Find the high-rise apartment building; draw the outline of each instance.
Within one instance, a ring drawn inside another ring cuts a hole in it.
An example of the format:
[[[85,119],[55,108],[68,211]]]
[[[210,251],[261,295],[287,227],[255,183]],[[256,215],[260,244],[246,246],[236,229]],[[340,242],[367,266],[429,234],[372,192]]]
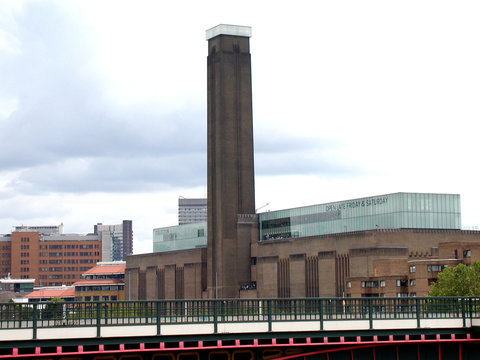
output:
[[[94,226],[94,234],[98,235],[102,243],[102,261],[125,261],[126,257],[133,253],[133,239],[132,220],[123,220],[122,224],[110,225],[103,225],[101,222]]]
[[[198,223],[207,221],[207,199],[201,198],[179,198],[178,203],[178,217],[179,225]]]

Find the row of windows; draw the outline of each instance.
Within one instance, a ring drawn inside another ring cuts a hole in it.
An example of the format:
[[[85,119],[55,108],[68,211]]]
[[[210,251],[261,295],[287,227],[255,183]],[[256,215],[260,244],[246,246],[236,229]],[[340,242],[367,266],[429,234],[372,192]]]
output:
[[[364,288],[376,288],[380,287],[382,288],[386,286],[386,282],[385,280],[382,280],[378,281],[361,281],[361,287]],[[396,282],[396,286],[399,287],[405,287],[409,285],[411,286],[415,286],[417,280],[413,279],[409,279],[411,280],[409,281],[405,279],[397,279]],[[347,282],[347,288],[351,288],[351,282]]]
[[[89,291],[123,291],[124,289],[124,285],[105,285],[101,286],[77,286],[75,287],[76,291],[84,291],[82,292]]]
[[[449,265],[445,265],[427,265],[427,271],[430,272],[439,272],[444,271],[442,270],[448,266]],[[416,271],[416,267],[415,265],[411,265],[410,267],[409,265],[409,272],[411,273],[415,273]]]
[[[86,275],[86,280],[103,279],[123,279],[125,278],[125,274],[110,274],[108,275]]]
[[[21,242],[29,242],[30,238],[29,240],[29,237],[21,237]]]
[[[51,249],[49,250],[56,249],[91,249],[96,248],[94,249],[99,249],[99,245],[98,244],[92,245],[94,244],[79,244],[81,245],[76,244],[58,245],[50,245],[42,244],[38,247],[42,250],[44,250]]]
[[[50,252],[40,252],[39,255],[41,257],[59,257],[68,256],[72,257],[73,256],[98,256],[101,254],[98,252]]]
[[[40,272],[48,272],[46,271],[53,272],[60,272],[64,270],[60,267],[52,267],[46,268],[46,267],[44,268],[40,268]]]
[[[416,297],[416,292],[407,293],[401,292],[397,292],[396,295],[398,297]],[[361,297],[385,297],[385,293],[370,293],[368,294],[362,294]],[[347,294],[347,297],[351,297],[350,294]]]
[[[117,300],[117,296],[115,295],[111,295],[113,296],[102,296],[102,301],[108,301],[110,300],[115,301]],[[85,296],[84,299],[84,301],[92,301],[92,297],[90,296]],[[93,301],[100,301],[100,297],[98,296],[93,296]]]
[[[64,264],[78,264],[78,259],[65,259],[64,262]]]
[[[397,297],[416,297],[416,293],[414,292],[410,293],[397,293]]]
[[[430,272],[440,272],[448,266],[446,265],[427,265],[427,271]]]
[[[62,264],[62,260],[48,260],[48,263],[51,264]],[[45,261],[46,263],[46,260]]]
[[[378,288],[379,284],[379,281],[362,281],[361,283],[361,287],[364,288]],[[380,281],[380,287],[385,287],[385,281]],[[351,288],[351,282],[347,282],[347,287]]]
[[[46,278],[53,279],[61,279],[62,277],[62,275],[56,274],[52,275],[48,275],[42,274],[41,276],[40,274],[40,279],[48,279]],[[72,274],[67,274],[69,275],[63,275],[63,279],[76,279],[76,275]]]
[[[48,267],[41,267],[40,270],[40,272],[48,272],[46,271],[54,272],[58,272],[65,271],[63,272],[72,271],[85,271],[90,269],[90,267]]]
[[[95,261],[91,259],[80,259],[79,262],[80,264],[84,264],[91,263],[89,264],[95,263],[100,260],[98,259]]]
[[[64,259],[63,261],[60,259],[56,260],[49,259],[51,260],[40,260],[39,263],[42,264],[75,264],[82,263],[80,264],[94,263],[94,260],[88,259],[79,259],[81,260],[75,259]],[[100,261],[98,258],[96,261]]]

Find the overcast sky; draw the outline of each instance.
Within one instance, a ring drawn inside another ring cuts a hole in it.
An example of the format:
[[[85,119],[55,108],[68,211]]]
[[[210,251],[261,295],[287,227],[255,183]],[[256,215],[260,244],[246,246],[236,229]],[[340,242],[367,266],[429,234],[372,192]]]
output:
[[[92,233],[94,223],[119,224],[124,218],[133,220],[135,254],[152,251],[152,228],[176,225],[178,197],[206,197],[206,29],[221,23],[252,26],[251,50],[252,58],[256,185],[256,205],[266,211],[396,192],[460,193],[463,226],[480,226],[479,154],[480,86],[480,1],[367,1],[132,1],[0,1],[0,233],[9,233],[15,225],[56,225],[63,223],[67,233]]]

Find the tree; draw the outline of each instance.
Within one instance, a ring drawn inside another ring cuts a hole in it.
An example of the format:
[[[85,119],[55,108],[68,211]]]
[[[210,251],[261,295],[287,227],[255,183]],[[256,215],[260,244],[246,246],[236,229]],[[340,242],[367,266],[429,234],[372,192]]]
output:
[[[47,301],[47,303],[45,309],[45,315],[52,319],[54,319],[61,318],[63,313],[63,306],[64,300],[59,297],[54,297]]]
[[[475,261],[469,267],[463,264],[459,264],[454,267],[448,267],[438,274],[438,281],[432,284],[432,287],[428,295],[431,296],[480,296],[480,261]]]

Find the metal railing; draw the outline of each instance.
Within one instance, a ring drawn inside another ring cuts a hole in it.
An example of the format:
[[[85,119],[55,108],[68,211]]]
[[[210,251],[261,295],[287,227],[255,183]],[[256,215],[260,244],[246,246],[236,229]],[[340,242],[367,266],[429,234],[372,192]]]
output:
[[[268,322],[271,331],[272,323],[290,321],[319,321],[321,330],[325,321],[346,320],[369,320],[371,329],[374,320],[397,319],[416,319],[418,328],[422,319],[463,319],[463,326],[466,326],[466,319],[480,318],[480,298],[436,297],[412,298],[312,298],[290,299],[227,299],[205,300],[163,300],[141,301],[64,302],[16,303],[0,303],[0,331],[4,329],[33,329],[59,327],[106,326],[156,324],[159,330],[161,325],[176,324],[214,324],[215,332],[219,323],[250,322]]]

